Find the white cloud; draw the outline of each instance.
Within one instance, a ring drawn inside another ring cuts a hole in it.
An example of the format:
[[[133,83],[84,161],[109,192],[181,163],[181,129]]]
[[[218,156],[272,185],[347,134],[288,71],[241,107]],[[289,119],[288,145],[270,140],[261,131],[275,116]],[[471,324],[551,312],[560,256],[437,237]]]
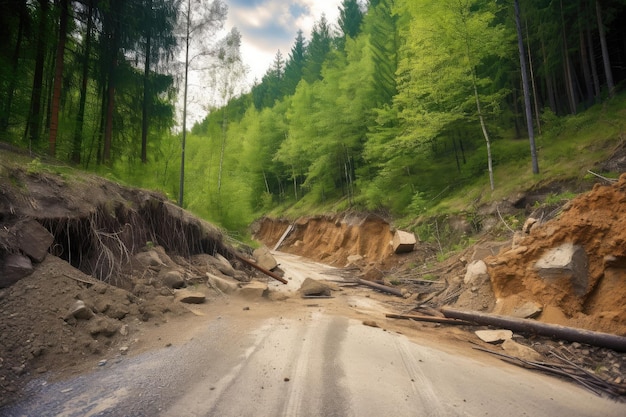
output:
[[[252,82],[255,78],[260,80],[270,66],[278,50],[282,51],[282,55],[286,58],[295,40],[298,30],[302,30],[306,39],[310,39],[310,35],[314,24],[324,13],[328,21],[332,24],[336,23],[339,13],[338,8],[342,0],[293,0],[289,2],[282,0],[267,0],[265,1],[256,1],[244,7],[241,3],[233,1],[229,6],[229,15],[227,25],[237,27],[242,34],[242,53],[245,64],[250,67],[249,81]],[[293,16],[294,12],[303,12],[298,16]]]

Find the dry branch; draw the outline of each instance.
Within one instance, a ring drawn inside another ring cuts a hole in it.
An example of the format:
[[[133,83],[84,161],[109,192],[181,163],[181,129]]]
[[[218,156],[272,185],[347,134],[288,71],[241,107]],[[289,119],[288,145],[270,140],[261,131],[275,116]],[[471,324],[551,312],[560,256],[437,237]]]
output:
[[[401,297],[405,297],[401,290],[396,289],[391,287],[379,284],[369,281],[358,278],[357,278],[356,282],[360,284],[385,292]]]
[[[243,257],[237,254],[234,255],[241,261],[250,266],[271,277],[279,281],[284,284],[288,283],[289,282],[280,276],[264,268],[254,262]]]

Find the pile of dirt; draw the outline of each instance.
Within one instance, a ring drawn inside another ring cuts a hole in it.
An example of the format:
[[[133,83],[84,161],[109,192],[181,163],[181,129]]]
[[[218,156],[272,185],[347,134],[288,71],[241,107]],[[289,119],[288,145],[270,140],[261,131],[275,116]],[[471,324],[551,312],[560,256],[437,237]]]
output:
[[[527,234],[496,256],[485,258],[495,295],[498,299],[499,309],[504,312],[525,301],[534,301],[543,307],[543,312],[537,320],[621,335],[626,335],[626,175],[622,175],[618,182],[612,185],[596,185],[590,192],[580,195],[565,206],[558,217],[550,221],[534,225]],[[577,283],[567,273],[556,279],[543,279],[538,272],[537,263],[542,257],[565,244],[582,248],[588,264],[580,266],[587,271],[583,280]]]
[[[226,243],[220,230],[170,203],[164,196],[150,191],[127,188],[95,176],[84,174],[67,176],[52,172],[43,165],[4,151],[0,155],[0,336],[0,407],[12,400],[29,380],[48,371],[71,373],[95,367],[98,363],[136,350],[144,329],[189,313],[189,308],[181,302],[183,294],[189,299],[218,296],[218,291],[210,288],[216,278],[237,286],[249,281],[254,274],[237,260],[237,250]]]

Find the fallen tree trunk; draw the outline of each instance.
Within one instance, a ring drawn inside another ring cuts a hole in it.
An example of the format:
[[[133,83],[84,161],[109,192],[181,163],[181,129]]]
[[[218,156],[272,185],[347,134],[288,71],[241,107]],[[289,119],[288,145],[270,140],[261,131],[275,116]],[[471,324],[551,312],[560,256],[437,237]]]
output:
[[[622,352],[626,352],[626,337],[610,334],[552,324],[538,322],[534,320],[516,318],[472,311],[468,311],[460,310],[448,307],[442,307],[441,310],[446,317],[460,319],[474,322],[478,324],[489,325],[508,329],[519,333],[534,334],[574,342],[584,343],[595,346],[607,348]]]
[[[356,281],[360,284],[385,292],[401,297],[405,297],[401,290],[396,289],[391,287],[379,284],[369,281],[358,278]]]
[[[273,278],[279,281],[284,284],[288,284],[288,281],[276,274],[260,266],[254,262],[243,257],[237,254],[236,253],[236,257],[243,262],[248,265]]]
[[[388,313],[386,316],[388,318],[403,319],[407,319],[426,322],[439,323],[443,324],[464,325],[477,325],[474,323],[457,319],[436,317],[431,316],[415,315],[409,315]]]

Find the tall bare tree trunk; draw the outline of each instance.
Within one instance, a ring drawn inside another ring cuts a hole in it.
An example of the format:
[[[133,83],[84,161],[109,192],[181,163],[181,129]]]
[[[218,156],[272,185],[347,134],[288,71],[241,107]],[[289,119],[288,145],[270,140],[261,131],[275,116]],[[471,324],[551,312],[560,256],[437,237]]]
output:
[[[53,93],[51,112],[51,117],[49,137],[49,154],[54,157],[56,153],[56,146],[58,129],[60,105],[61,89],[63,78],[64,53],[67,34],[68,12],[68,0],[60,0],[60,6],[61,10],[59,28],[59,40],[57,46],[55,65],[55,69]]]
[[[609,95],[610,98],[614,97],[615,93],[615,89],[612,72],[606,39],[606,37],[602,17],[602,12],[601,7],[600,0],[596,0],[596,12],[598,24],[602,54],[605,73]]]
[[[537,154],[535,145],[532,113],[527,70],[526,65],[523,38],[520,15],[519,0],[515,0],[514,3],[516,27],[518,40],[518,45],[520,61],[520,67],[522,79],[525,107],[525,111],[531,154],[532,164],[532,168],[534,175],[539,173]]]
[[[151,25],[149,22],[147,30],[145,54],[144,76],[143,83],[142,123],[141,142],[141,162],[146,165],[147,162],[147,145],[149,109],[149,91],[150,83],[149,83],[151,59]],[[152,0],[150,0],[148,4],[148,13],[151,18],[152,15]]]
[[[43,81],[45,58],[45,50],[46,26],[48,15],[48,0],[39,0],[40,8],[40,12],[36,51],[35,69],[33,79],[33,83],[30,108],[25,136],[29,136],[31,145],[38,142],[40,137],[41,119],[41,100],[43,91]]]
[[[74,133],[71,158],[72,162],[79,164],[81,161],[81,155],[83,132],[85,110],[87,94],[87,90],[89,77],[89,62],[91,50],[92,31],[93,23],[93,0],[89,0],[88,18],[85,36],[82,66],[81,85],[80,91],[79,108],[76,118],[76,124]]]

